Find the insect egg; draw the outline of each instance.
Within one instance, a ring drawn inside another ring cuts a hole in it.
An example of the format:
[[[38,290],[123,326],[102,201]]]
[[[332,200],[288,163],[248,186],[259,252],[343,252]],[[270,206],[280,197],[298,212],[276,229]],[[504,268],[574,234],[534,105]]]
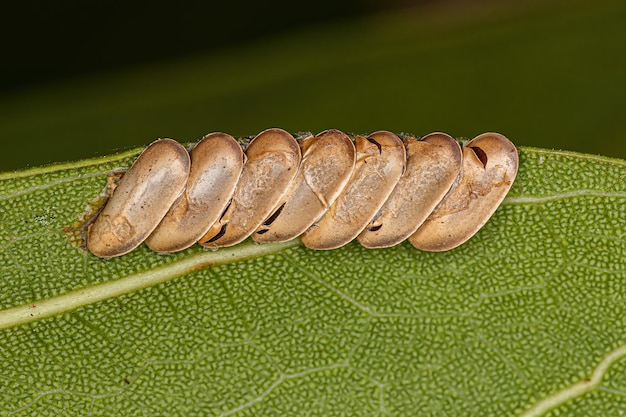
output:
[[[146,241],[147,246],[155,252],[173,252],[183,250],[194,244],[215,223],[230,201],[231,196],[239,179],[243,166],[243,152],[240,146],[232,136],[224,133],[213,133],[205,136],[190,152],[191,160],[191,168],[185,191],[172,206],[154,232],[150,235]]]
[[[122,255],[131,251],[141,244],[156,227],[174,202],[183,191],[189,174],[190,166],[189,154],[183,146],[171,139],[161,139],[154,142],[145,149],[132,166],[124,175],[99,216],[89,228],[87,239],[87,247],[94,255],[107,258]]]
[[[444,133],[432,133],[419,140],[410,137],[404,142],[407,150],[407,166],[405,171],[375,219],[358,235],[358,240],[362,246],[369,248],[377,248],[393,246],[405,240],[416,231],[446,194],[460,173],[462,164],[462,155],[460,146],[453,138]]]
[[[301,159],[301,151],[299,145],[292,135],[281,129],[274,128],[263,131],[253,139],[246,149],[247,160],[244,166],[237,186],[234,191],[231,203],[215,224],[198,241],[203,246],[213,248],[231,246],[242,241],[253,233],[270,214],[285,194],[291,182],[297,174]]]
[[[296,238],[309,228],[314,222],[322,217],[347,183],[354,168],[356,153],[353,143],[346,134],[337,130],[327,130],[314,137],[309,137],[302,141],[303,156],[299,171],[289,190],[278,205],[276,210],[256,231],[251,237],[258,243],[287,241]]]
[[[345,245],[356,237],[368,224],[384,203],[398,181],[403,171],[406,158],[404,144],[394,133],[383,131],[378,131],[365,138],[361,136],[356,136],[356,145],[357,157],[355,168],[347,185],[325,215],[302,235],[302,243],[309,248],[321,250],[332,249]]]
[[[463,148],[463,165],[461,177],[441,203],[409,239],[410,243],[418,249],[428,251],[444,251],[457,247],[473,236],[490,218],[507,194],[516,176],[518,167],[518,155],[515,146],[505,137],[496,133],[485,133],[469,141]]]

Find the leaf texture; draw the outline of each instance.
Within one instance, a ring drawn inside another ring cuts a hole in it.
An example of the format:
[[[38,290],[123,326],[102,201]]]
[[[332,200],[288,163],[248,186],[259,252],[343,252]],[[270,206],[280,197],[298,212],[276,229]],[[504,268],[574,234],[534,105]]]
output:
[[[207,251],[197,246],[174,255],[157,255],[144,247],[112,261],[99,259],[70,244],[64,228],[79,220],[89,203],[106,189],[106,173],[128,167],[138,151],[105,158],[0,175],[0,416],[268,416],[432,416],[545,415],[616,416],[626,409],[626,238],[626,162],[600,157],[524,147],[520,152],[520,173],[507,199],[486,226],[465,245],[445,253],[421,253],[405,243],[391,249],[365,250],[355,243],[334,251],[309,251],[296,241],[280,245],[256,245],[246,242],[229,250]]]

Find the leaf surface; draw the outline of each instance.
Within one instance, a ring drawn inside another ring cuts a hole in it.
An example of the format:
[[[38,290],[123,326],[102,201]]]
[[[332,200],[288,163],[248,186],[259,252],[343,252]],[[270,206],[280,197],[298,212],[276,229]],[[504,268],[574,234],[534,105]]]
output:
[[[172,255],[156,255],[144,247],[112,261],[95,258],[69,243],[64,228],[80,219],[89,203],[106,189],[106,173],[129,166],[137,151],[100,159],[0,175],[0,362],[0,416],[78,416],[339,415],[400,416],[551,415],[610,416],[626,409],[626,320],[625,161],[523,147],[518,178],[505,202],[483,229],[465,245],[445,253],[421,253],[406,243],[390,249],[364,250],[356,242],[334,251],[309,251],[296,242],[277,245],[255,245],[248,242],[229,250],[207,251],[197,247]]]

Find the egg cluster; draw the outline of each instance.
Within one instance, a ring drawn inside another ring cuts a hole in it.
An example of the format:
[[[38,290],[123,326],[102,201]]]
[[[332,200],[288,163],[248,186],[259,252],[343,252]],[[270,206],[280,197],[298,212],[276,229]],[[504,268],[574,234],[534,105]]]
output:
[[[362,246],[369,248],[390,247],[407,239],[417,250],[444,251],[454,248],[470,238],[486,223],[505,197],[515,178],[518,166],[517,149],[506,137],[495,133],[483,133],[462,146],[447,134],[433,133],[419,139],[409,136],[402,140],[392,132],[380,131],[353,139],[339,130],[329,130],[297,140],[283,129],[272,128],[259,133],[244,150],[232,136],[220,132],[208,134],[189,151],[172,139],[159,139],[147,147],[123,176],[96,220],[89,226],[87,246],[94,255],[107,258],[126,254],[144,242],[155,252],[177,252],[197,243],[209,248],[231,247],[249,237],[259,243],[288,241],[299,236],[306,247],[319,250],[339,248],[356,238]]]

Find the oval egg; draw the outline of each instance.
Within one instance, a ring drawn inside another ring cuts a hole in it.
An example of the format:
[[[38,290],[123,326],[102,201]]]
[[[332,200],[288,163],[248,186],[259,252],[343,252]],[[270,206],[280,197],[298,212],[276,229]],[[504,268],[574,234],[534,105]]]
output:
[[[378,131],[365,138],[361,136],[356,136],[356,145],[357,157],[355,167],[350,180],[337,199],[323,217],[306,231],[302,236],[302,241],[305,246],[312,249],[323,250],[338,248],[353,240],[369,223],[384,203],[396,185],[404,170],[406,158],[405,149],[401,140],[394,133],[383,131]]]
[[[444,133],[431,133],[420,140],[409,138],[404,142],[407,150],[407,167],[400,180],[374,220],[361,233],[358,237],[360,244],[367,248],[381,248],[395,245],[405,240],[417,230],[447,193],[459,175],[462,165],[462,154],[460,145],[451,137]]]
[[[302,141],[303,156],[299,171],[289,190],[278,205],[275,211],[256,231],[251,237],[258,243],[275,242],[283,242],[296,238],[309,228],[314,222],[321,218],[335,200],[346,185],[351,175],[355,165],[356,153],[354,145],[346,134],[337,130],[327,130],[314,137],[310,137]]]
[[[409,240],[412,245],[418,249],[428,251],[444,251],[452,249],[462,244],[472,237],[489,219],[500,205],[508,192],[516,176],[519,163],[517,149],[505,136],[495,133],[485,133],[469,141],[463,148],[463,166],[461,176],[441,203]]]
[[[155,252],[173,252],[185,249],[197,242],[218,219],[228,204],[241,174],[244,163],[244,154],[240,146],[232,136],[224,133],[216,132],[205,136],[190,152],[191,162],[191,168],[186,188],[183,194],[174,203],[158,226],[146,241],[147,246]]]
[[[129,170],[125,173],[100,214],[88,230],[87,247],[94,255],[107,258],[123,255],[133,250],[147,238],[158,225],[173,203],[183,192],[188,178],[190,167],[189,154],[183,146],[171,139],[161,139],[154,142],[144,150]]]
[[[243,168],[241,176],[233,195],[231,203],[215,224],[198,240],[202,246],[213,248],[232,246],[242,241],[253,233],[272,212],[286,192],[290,184],[296,175],[301,161],[301,151],[299,145],[292,135],[281,129],[274,128],[263,131],[252,140],[246,150],[247,160]]]

